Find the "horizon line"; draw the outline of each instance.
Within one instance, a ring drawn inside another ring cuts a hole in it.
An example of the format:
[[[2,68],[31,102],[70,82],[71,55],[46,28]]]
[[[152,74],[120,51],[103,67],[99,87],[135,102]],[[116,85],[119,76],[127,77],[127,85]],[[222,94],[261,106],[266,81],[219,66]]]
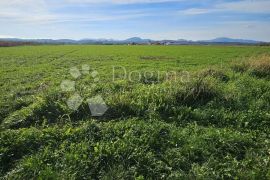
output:
[[[169,41],[177,41],[181,40],[194,42],[199,41],[206,41],[219,39],[224,38],[224,39],[241,40],[255,41],[262,42],[270,42],[270,41],[261,40],[244,38],[233,38],[224,36],[222,37],[218,37],[206,39],[200,39],[192,40],[183,38],[175,39],[168,39],[170,38],[162,39],[157,39],[145,38],[137,36],[131,36],[128,38],[123,39],[105,38],[78,38],[80,39],[74,38],[28,38],[22,37],[4,36],[0,36],[0,39],[12,39],[29,40],[71,40],[75,41],[88,40],[104,40],[119,41],[123,41],[134,38],[139,38],[143,40],[160,41],[168,40]]]

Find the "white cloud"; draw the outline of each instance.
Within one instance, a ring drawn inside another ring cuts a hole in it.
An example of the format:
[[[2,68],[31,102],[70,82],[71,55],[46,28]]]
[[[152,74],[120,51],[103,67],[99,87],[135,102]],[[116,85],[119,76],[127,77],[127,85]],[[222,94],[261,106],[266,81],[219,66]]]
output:
[[[192,8],[185,10],[179,12],[182,13],[186,15],[195,15],[212,13],[219,12],[230,12],[249,13],[270,13],[270,1],[268,0],[241,0],[243,1],[233,2],[228,2],[217,4],[216,4],[210,8]]]
[[[34,17],[29,14],[22,16],[18,14],[8,14],[0,13],[0,22],[6,22],[21,23],[26,25],[29,24],[33,24],[40,25],[44,24],[61,23],[74,22],[78,23],[83,22],[89,22],[106,21],[125,20],[137,18],[146,16],[149,15],[145,13],[127,14],[107,15],[98,14],[76,15],[61,14],[61,15],[46,14],[35,16]]]
[[[38,13],[43,12],[47,10],[47,6],[44,0],[23,0],[25,1],[17,0],[11,0],[5,1],[7,0],[1,0],[0,3],[0,8],[1,12],[6,12],[23,13],[29,13],[27,12]]]
[[[52,19],[53,15],[49,13],[47,5],[44,0],[23,0],[25,1],[17,0],[11,0],[7,1],[0,1],[0,20],[3,21],[8,21],[25,22],[29,22],[40,21],[41,22],[48,19]]]
[[[182,11],[181,12],[187,15],[196,15],[209,13],[213,11],[214,10],[208,9],[195,8],[192,8]]]
[[[23,0],[25,1],[18,0],[0,1],[0,22],[10,22],[22,24],[38,24],[36,25],[45,24],[57,23],[74,22],[78,23],[80,22],[103,21],[121,20],[142,17],[150,14],[143,12],[137,12],[123,11],[112,14],[104,12],[102,13],[93,13],[89,12],[88,14],[64,13],[54,13],[50,12],[51,4],[46,3],[45,0]],[[71,0],[65,0],[63,1],[78,2],[97,2],[93,0],[77,0],[79,1]],[[139,0],[132,0],[133,3],[141,1]],[[107,0],[100,0],[99,3],[103,1],[105,2]],[[155,0],[156,2],[159,0]],[[58,3],[55,4],[59,5]],[[118,1],[121,2],[123,1]]]
[[[217,9],[221,9],[229,11],[245,12],[252,13],[270,13],[270,1],[268,0],[242,0],[244,1],[234,2],[224,3],[217,6]]]
[[[105,3],[122,4],[127,4],[144,3],[158,3],[171,2],[184,1],[182,0],[65,0],[66,2],[71,3],[94,3],[92,4],[97,3]]]

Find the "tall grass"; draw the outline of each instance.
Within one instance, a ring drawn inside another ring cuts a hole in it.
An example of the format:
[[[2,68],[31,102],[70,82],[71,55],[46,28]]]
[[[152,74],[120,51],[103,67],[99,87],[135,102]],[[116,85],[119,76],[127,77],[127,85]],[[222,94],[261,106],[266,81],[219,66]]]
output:
[[[269,78],[270,74],[270,55],[266,54],[264,54],[262,55],[250,58],[248,60],[242,61],[239,63],[234,63],[232,67],[236,72],[243,72],[247,71],[252,75],[262,78]]]

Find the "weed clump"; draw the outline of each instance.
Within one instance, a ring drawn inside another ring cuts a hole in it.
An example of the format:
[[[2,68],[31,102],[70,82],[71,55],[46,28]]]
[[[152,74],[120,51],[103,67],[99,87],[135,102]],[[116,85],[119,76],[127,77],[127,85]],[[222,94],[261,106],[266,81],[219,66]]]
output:
[[[223,82],[228,82],[230,80],[229,76],[224,73],[226,72],[223,72],[223,71],[210,68],[211,69],[207,69],[201,72],[201,74],[200,72],[198,76],[202,78],[211,77],[215,78]]]
[[[176,100],[178,104],[181,104],[191,106],[204,105],[215,98],[215,97],[219,97],[220,93],[216,82],[208,78],[200,78],[198,79],[197,79],[192,82],[187,83],[183,90],[179,91],[176,95]]]
[[[236,72],[243,73],[247,71],[248,71],[249,67],[249,64],[246,62],[239,62],[237,63],[233,63],[231,66],[232,70]]]

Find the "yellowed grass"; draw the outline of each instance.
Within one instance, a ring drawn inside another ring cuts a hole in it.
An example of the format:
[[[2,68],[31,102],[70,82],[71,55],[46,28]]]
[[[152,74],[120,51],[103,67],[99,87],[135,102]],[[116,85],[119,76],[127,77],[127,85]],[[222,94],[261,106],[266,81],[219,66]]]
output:
[[[252,74],[260,77],[265,77],[270,75],[270,55],[267,55],[266,54],[259,56],[260,57],[254,59],[254,60],[252,59],[249,63],[249,68]]]
[[[270,55],[268,54],[264,54],[259,56],[253,57],[252,57],[244,61],[241,61],[237,63],[232,64],[233,71],[234,70],[238,72],[244,72],[248,71],[252,74],[256,76],[263,77],[270,76]]]

